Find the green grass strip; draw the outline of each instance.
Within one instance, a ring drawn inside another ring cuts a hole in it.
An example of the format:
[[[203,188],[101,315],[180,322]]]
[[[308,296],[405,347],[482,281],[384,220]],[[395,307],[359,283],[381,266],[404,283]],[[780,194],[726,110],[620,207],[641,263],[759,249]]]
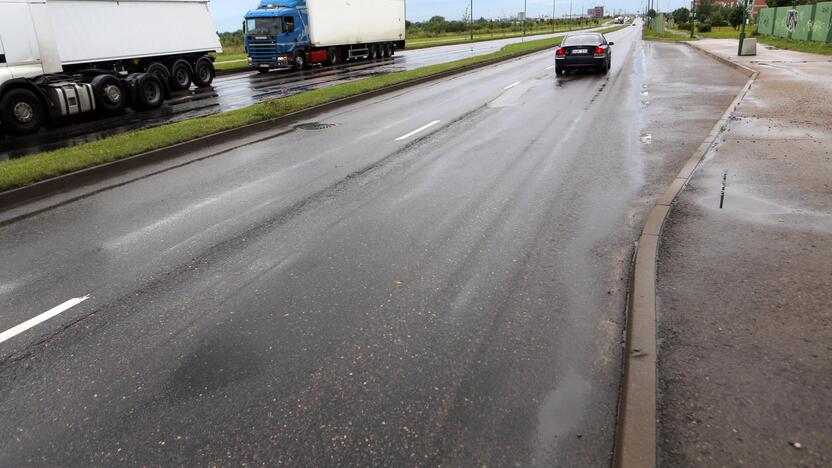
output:
[[[559,44],[562,38],[557,37],[507,45],[499,51],[489,54],[421,68],[371,77],[351,82],[314,90],[291,96],[262,102],[245,108],[118,135],[97,141],[0,162],[0,191],[21,187],[54,177],[180,143],[223,131],[280,117],[316,106],[416,79],[430,76],[481,62],[511,57],[534,51],[543,50]],[[611,32],[625,26],[617,26],[600,32]]]
[[[684,35],[667,31],[660,33],[654,31],[648,27],[644,26],[642,30],[642,35],[643,39],[648,40],[671,41],[685,42],[686,41],[694,41],[698,38],[690,38],[689,35]]]
[[[802,41],[785,38],[781,38],[770,36],[755,36],[759,43],[774,47],[780,49],[794,50],[794,51],[826,55],[832,55],[832,44],[812,41]]]

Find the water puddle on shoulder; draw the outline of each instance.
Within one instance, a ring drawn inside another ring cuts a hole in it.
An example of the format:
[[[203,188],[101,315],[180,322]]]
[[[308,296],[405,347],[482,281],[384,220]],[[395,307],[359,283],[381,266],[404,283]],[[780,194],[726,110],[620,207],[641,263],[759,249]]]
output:
[[[765,199],[731,191],[730,185],[726,191],[722,209],[720,209],[720,195],[711,195],[698,198],[695,202],[706,208],[723,212],[730,215],[735,215],[758,222],[769,224],[776,224],[797,229],[816,229],[832,233],[832,214],[821,212],[787,207]]]

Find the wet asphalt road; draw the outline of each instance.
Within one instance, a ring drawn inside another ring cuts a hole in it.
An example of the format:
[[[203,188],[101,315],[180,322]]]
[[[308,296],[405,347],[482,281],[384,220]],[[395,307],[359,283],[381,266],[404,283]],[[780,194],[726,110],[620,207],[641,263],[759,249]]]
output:
[[[42,151],[51,150],[100,139],[125,132],[241,108],[268,99],[283,97],[314,89],[351,81],[371,76],[453,61],[498,51],[507,44],[521,42],[524,38],[511,38],[491,41],[398,51],[393,58],[370,61],[357,61],[335,67],[313,67],[302,72],[287,70],[273,71],[266,75],[251,71],[218,76],[210,88],[176,92],[161,109],[135,112],[128,109],[124,114],[108,117],[86,115],[60,121],[51,128],[47,128],[36,134],[23,137],[12,137],[0,133],[0,161]],[[531,36],[528,41],[564,35],[559,33],[555,34]]]
[[[0,345],[0,462],[1,466],[238,464],[433,466],[609,466],[615,427],[628,264],[646,212],[734,96],[735,86],[720,82],[735,72],[678,44],[642,44],[637,27],[610,34],[616,42],[613,68],[608,76],[584,74],[555,78],[550,51],[363,102],[318,116],[319,125],[283,128],[145,169],[0,214],[0,332],[72,298],[90,296],[86,301]],[[646,87],[645,72],[657,82],[656,90]]]

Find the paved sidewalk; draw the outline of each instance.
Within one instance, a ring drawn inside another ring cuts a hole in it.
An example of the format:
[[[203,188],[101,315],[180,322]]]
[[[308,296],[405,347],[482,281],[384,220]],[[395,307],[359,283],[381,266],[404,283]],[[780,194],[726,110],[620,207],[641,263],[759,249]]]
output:
[[[758,47],[758,56],[737,58],[735,40],[701,40],[693,45],[748,65],[761,72],[714,150],[709,154],[675,204],[664,228],[659,258],[657,295],[659,342],[659,459],[662,466],[832,466],[832,57]],[[719,209],[721,182],[727,172],[724,208]]]

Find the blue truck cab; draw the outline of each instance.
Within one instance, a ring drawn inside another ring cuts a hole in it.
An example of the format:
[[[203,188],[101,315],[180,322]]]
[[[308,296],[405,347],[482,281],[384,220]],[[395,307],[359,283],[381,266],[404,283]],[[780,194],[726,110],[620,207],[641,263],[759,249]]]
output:
[[[273,69],[288,68],[302,69],[311,64],[333,65],[352,60],[392,58],[396,49],[404,47],[405,21],[404,0],[354,0],[345,2],[329,0],[261,0],[258,8],[247,13],[243,26],[246,51],[250,66],[264,73]]]
[[[261,0],[257,9],[246,13],[244,25],[245,47],[250,66],[260,71],[266,72],[274,68],[302,68],[309,62],[306,53],[310,46],[310,41],[307,27],[308,23],[306,0]]]

